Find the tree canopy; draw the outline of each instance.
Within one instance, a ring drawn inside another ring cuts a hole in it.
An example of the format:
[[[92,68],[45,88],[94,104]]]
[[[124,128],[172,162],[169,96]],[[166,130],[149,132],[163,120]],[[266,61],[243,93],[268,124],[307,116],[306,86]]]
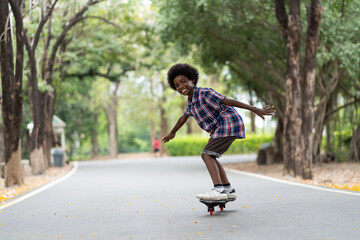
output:
[[[45,153],[37,171],[41,173],[49,165],[50,150],[55,144],[56,140],[49,121],[54,114],[66,122],[67,145],[62,147],[66,152],[69,159],[74,159],[75,151],[79,159],[123,152],[151,151],[151,139],[162,136],[183,112],[186,100],[169,88],[166,79],[166,73],[170,66],[178,62],[187,62],[200,69],[202,86],[215,87],[232,98],[244,94],[258,105],[274,105],[277,110],[274,144],[278,150],[278,154],[282,155],[284,138],[284,120],[289,115],[286,111],[287,93],[288,54],[282,26],[276,13],[277,1],[256,0],[242,1],[202,0],[105,1],[85,0],[71,1],[67,0],[15,1],[2,1],[6,4],[15,4],[1,21],[1,43],[7,37],[14,47],[21,47],[20,35],[25,46],[23,70],[21,85],[23,97],[21,126],[16,127],[22,140],[22,158],[34,159],[34,151],[41,152],[38,147],[42,145]],[[332,152],[344,162],[349,151],[351,156],[357,156],[350,146],[356,146],[357,130],[360,122],[358,104],[359,100],[360,56],[360,6],[353,0],[335,1],[321,1],[322,14],[317,47],[313,103],[314,115],[312,154],[316,163],[322,151]],[[299,2],[299,25],[301,29],[299,52],[301,75],[305,77],[306,41],[311,3],[319,1],[309,1]],[[2,66],[2,99],[14,90],[6,85],[8,75]],[[10,112],[2,100],[2,123],[0,129],[6,128],[6,116]],[[15,55],[7,56],[3,47],[1,53],[3,65],[7,59],[18,60]],[[26,127],[29,121],[34,121],[37,130],[30,133]],[[196,132],[191,124],[181,130],[184,134]],[[15,6],[20,8],[22,19],[17,17]],[[7,19],[16,19],[16,25],[11,25]],[[287,3],[283,6],[288,13],[291,6]],[[74,143],[80,139],[79,149]],[[20,21],[23,25],[23,32],[19,26]]]

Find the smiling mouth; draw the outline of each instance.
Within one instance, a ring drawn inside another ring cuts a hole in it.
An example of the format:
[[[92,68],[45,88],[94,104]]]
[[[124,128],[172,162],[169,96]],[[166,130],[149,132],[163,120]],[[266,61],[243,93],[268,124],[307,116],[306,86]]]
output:
[[[184,89],[180,92],[183,94],[187,93],[186,92],[186,89]]]

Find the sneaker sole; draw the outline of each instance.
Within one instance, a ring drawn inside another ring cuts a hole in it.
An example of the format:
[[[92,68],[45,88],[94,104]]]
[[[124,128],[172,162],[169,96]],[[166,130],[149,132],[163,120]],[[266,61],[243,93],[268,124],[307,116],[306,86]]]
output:
[[[228,196],[227,194],[228,199],[236,199],[237,197],[237,195],[228,194]]]
[[[204,198],[206,197],[199,198],[202,200],[210,200],[214,201],[223,200],[228,200],[228,199],[227,195],[226,197],[216,198]]]

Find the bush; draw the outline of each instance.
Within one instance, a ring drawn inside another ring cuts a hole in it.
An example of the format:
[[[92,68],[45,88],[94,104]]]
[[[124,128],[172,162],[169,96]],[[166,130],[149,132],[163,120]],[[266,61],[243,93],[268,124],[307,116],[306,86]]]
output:
[[[189,136],[182,137],[178,137],[173,140],[172,140],[166,144],[166,147],[168,152],[170,156],[188,156],[199,155],[207,143],[209,139],[202,136],[191,135],[187,135]]]
[[[178,137],[171,141],[166,144],[167,150],[170,156],[189,156],[200,155],[202,150],[206,145],[209,138],[207,137],[196,135],[189,135],[184,137]],[[247,135],[245,139],[241,139],[235,140],[226,153],[227,154],[236,154],[253,153],[257,152],[260,147],[263,143],[272,143],[273,135]]]

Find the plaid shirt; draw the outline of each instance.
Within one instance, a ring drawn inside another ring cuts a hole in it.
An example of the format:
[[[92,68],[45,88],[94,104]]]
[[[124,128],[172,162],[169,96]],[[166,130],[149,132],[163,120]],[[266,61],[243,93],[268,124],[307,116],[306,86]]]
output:
[[[245,129],[243,121],[241,117],[236,110],[232,107],[227,106],[221,103],[226,97],[209,88],[199,88],[195,87],[193,97],[192,99],[188,98],[187,108],[184,115],[194,117],[200,127],[206,131],[210,133],[210,138],[218,138],[222,137],[235,136],[238,138],[245,138]]]

